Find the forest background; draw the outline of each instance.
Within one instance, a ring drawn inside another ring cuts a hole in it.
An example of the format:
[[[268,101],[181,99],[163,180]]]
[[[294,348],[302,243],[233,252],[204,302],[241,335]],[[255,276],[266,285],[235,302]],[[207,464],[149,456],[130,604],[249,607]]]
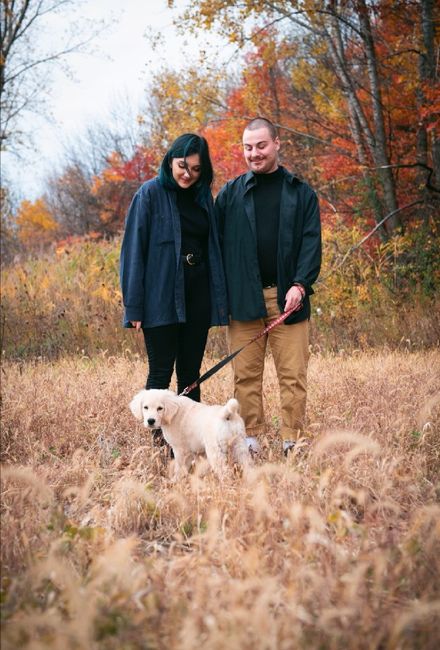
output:
[[[199,63],[177,72],[165,62],[146,90],[148,109],[123,131],[106,127],[90,129],[68,153],[64,168],[49,178],[41,197],[15,204],[7,187],[2,187],[2,344],[6,356],[52,355],[72,351],[120,350],[139,344],[120,329],[121,309],[118,275],[120,238],[128,205],[139,184],[155,175],[167,145],[182,131],[197,131],[208,138],[216,174],[214,194],[227,180],[244,171],[240,137],[246,120],[260,114],[269,118],[280,128],[282,163],[308,181],[320,196],[324,242],[324,267],[314,296],[313,342],[320,350],[353,349],[382,345],[418,348],[439,344],[439,329],[434,315],[438,309],[440,164],[439,32],[437,3],[427,0],[402,2],[297,3],[273,2],[189,2],[177,23],[182,35],[212,30],[234,44],[244,57],[240,70],[217,66],[201,54]],[[9,52],[5,49],[2,69],[3,147],[13,146],[17,136],[7,119],[20,109],[14,102],[18,82],[7,78]],[[212,332],[211,345],[219,352],[224,350],[223,331]]]

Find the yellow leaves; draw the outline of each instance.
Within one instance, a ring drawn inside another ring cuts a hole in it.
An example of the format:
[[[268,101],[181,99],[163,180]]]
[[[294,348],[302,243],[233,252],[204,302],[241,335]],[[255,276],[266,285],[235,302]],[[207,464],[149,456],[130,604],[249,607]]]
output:
[[[149,119],[152,124],[151,142],[159,151],[164,149],[164,143],[169,144],[179,135],[184,132],[198,131],[217,115],[221,106],[220,87],[221,74],[212,70],[203,73],[201,67],[192,67],[179,73],[169,70],[163,70],[154,77],[151,92],[152,111]]]
[[[105,302],[112,302],[114,299],[114,292],[110,291],[108,287],[103,283],[98,287],[98,288],[94,290],[92,295],[101,300]]]
[[[361,284],[356,287],[358,298],[360,302],[365,303],[369,302],[370,298],[370,293],[369,288],[367,284]]]
[[[53,233],[58,230],[58,226],[44,199],[39,198],[34,202],[26,200],[22,201],[18,210],[16,220],[20,241],[28,248],[34,249],[40,246],[44,246],[51,242]]]
[[[325,115],[326,119],[335,120],[341,120],[341,116],[346,110],[340,91],[334,81],[334,76],[332,71],[322,65],[318,65],[311,60],[307,59],[302,59],[297,62],[291,73],[291,79],[293,87],[298,91],[307,93],[312,101],[315,108],[318,112]]]

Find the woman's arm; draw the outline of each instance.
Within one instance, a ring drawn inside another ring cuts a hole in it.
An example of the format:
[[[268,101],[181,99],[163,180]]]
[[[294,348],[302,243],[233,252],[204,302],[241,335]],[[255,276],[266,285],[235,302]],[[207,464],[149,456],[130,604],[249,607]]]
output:
[[[142,187],[134,196],[127,215],[124,235],[121,248],[120,269],[120,279],[126,319],[131,322],[133,326],[139,329],[134,323],[141,323],[144,315],[144,300],[145,296],[144,277],[147,252],[148,230],[148,218],[150,207],[148,194]]]

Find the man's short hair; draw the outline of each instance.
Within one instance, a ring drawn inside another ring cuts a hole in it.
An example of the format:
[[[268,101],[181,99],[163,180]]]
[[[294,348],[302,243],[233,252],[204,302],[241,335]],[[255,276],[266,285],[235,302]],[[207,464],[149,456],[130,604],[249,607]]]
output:
[[[260,128],[267,128],[273,140],[274,140],[278,137],[278,133],[276,128],[272,122],[266,118],[262,117],[258,117],[253,119],[246,125],[244,130],[256,130]]]

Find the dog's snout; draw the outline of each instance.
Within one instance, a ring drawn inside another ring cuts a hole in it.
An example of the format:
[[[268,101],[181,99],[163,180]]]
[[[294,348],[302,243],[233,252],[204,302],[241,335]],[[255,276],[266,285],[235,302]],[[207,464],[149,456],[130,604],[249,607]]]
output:
[[[153,426],[154,425],[156,420],[154,419],[156,418],[148,418],[147,422],[149,426]]]

